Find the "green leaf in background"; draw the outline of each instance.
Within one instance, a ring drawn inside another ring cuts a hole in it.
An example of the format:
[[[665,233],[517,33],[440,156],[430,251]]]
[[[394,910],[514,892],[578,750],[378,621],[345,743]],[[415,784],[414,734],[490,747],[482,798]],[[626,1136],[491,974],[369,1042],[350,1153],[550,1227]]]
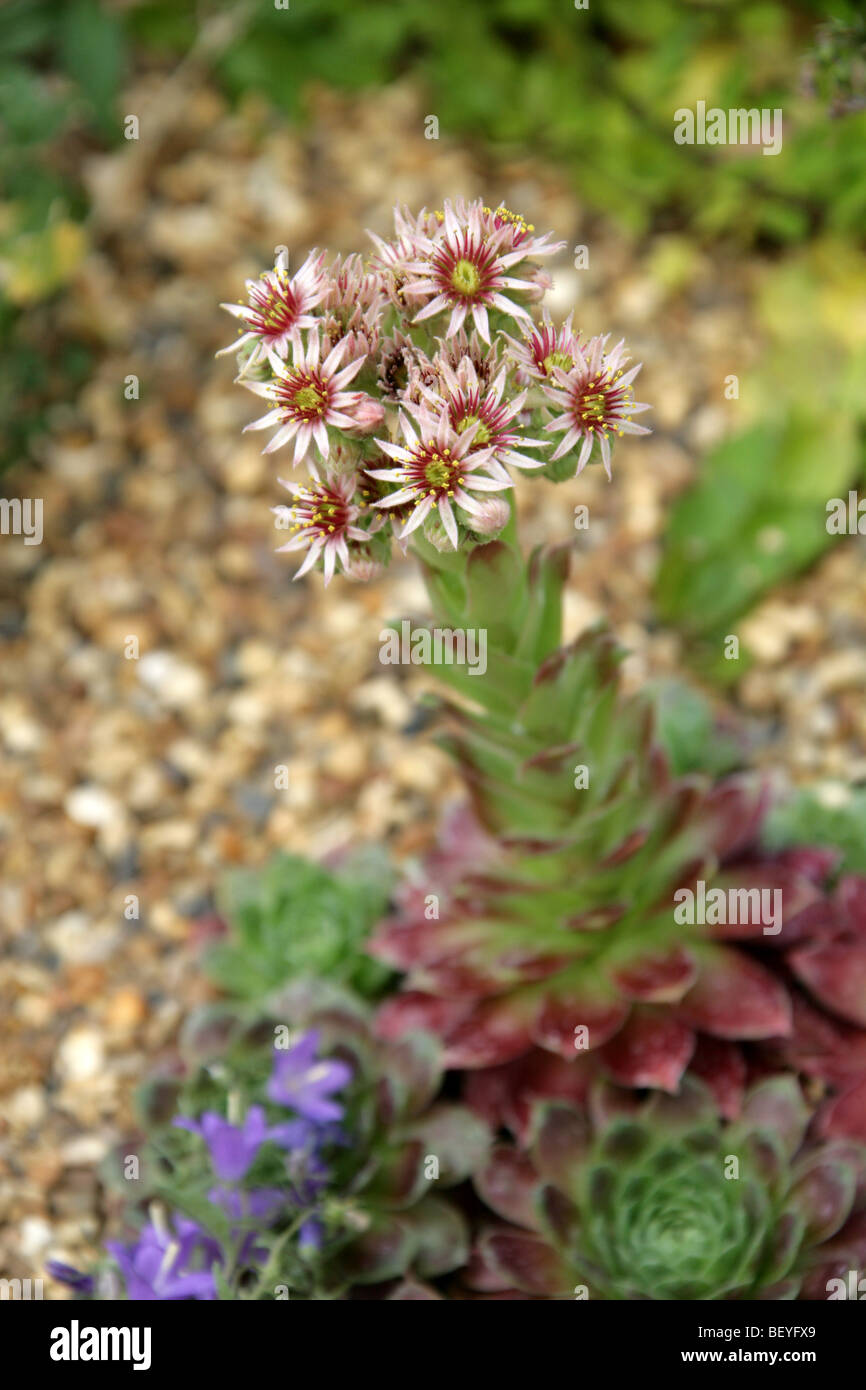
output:
[[[765,834],[767,846],[772,850],[806,844],[834,848],[842,853],[841,871],[866,874],[866,789],[832,783],[798,790],[771,811]]]
[[[64,71],[77,85],[92,108],[97,124],[104,133],[111,133],[117,122],[115,103],[124,64],[124,39],[119,21],[95,0],[67,0],[57,16],[59,28],[59,57]]]
[[[372,929],[385,912],[391,878],[383,855],[371,851],[351,857],[336,873],[294,855],[279,855],[260,870],[241,871],[229,876],[218,895],[217,907],[231,928],[231,936],[211,949],[206,964],[209,974],[233,997],[249,1000],[261,999],[293,979],[312,976],[344,985],[364,996],[375,997],[386,988],[392,973],[366,955],[363,948]]]
[[[723,442],[705,458],[702,478],[675,503],[670,516],[656,588],[659,616],[681,628],[690,637],[720,642],[737,618],[773,587],[813,563],[836,539],[826,528],[828,498],[844,497],[862,473],[862,452],[854,420],[841,414],[820,419],[792,412],[785,425],[761,425]]]
[[[700,771],[719,778],[743,764],[743,748],[736,738],[720,726],[709,698],[682,681],[670,679],[661,682],[651,691],[657,714],[657,732],[669,758],[673,774],[680,777]]]

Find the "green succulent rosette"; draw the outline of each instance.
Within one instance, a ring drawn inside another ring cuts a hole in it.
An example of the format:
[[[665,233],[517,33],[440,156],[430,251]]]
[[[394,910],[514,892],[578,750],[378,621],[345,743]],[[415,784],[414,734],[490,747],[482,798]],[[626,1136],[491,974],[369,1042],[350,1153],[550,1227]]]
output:
[[[688,1079],[676,1097],[656,1094],[646,1101],[605,1084],[595,1089],[585,1107],[550,1100],[537,1106],[529,1148],[500,1144],[475,1182],[480,1197],[509,1224],[488,1227],[479,1238],[469,1283],[494,1297],[515,1290],[527,1297],[562,1299],[717,1301],[722,1300],[825,1298],[841,1252],[849,1259],[863,1246],[866,1199],[866,1148],[849,1141],[816,1142],[807,1137],[811,1114],[793,1077],[773,1077],[751,1087],[738,1121],[724,1123],[707,1088]]]

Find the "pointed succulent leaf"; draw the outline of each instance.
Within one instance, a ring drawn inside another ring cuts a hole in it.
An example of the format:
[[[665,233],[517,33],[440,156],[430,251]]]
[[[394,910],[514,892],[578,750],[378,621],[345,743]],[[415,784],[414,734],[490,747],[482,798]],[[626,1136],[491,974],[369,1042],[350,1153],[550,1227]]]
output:
[[[539,1181],[538,1175],[528,1155],[510,1145],[502,1144],[493,1149],[486,1165],[477,1173],[474,1180],[477,1191],[493,1212],[514,1224],[531,1228],[535,1223],[535,1203],[538,1195]]]
[[[712,947],[703,945],[697,957],[699,973],[696,982],[677,1007],[678,1016],[686,1023],[713,1036],[724,1038],[762,1038],[788,1034],[791,1026],[790,1001],[782,983],[762,966],[743,955],[725,947]]]
[[[843,1018],[866,1028],[866,940],[833,942],[805,946],[790,953],[788,959],[795,974],[826,1007]]]
[[[412,1127],[410,1132],[423,1151],[424,1157],[437,1159],[437,1180],[444,1187],[455,1185],[479,1169],[484,1162],[490,1146],[490,1133],[486,1124],[465,1105],[440,1102],[429,1109]]]
[[[569,1290],[567,1267],[548,1243],[531,1233],[510,1228],[488,1232],[483,1238],[482,1247],[486,1258],[507,1284],[528,1293],[550,1297],[565,1297]]]
[[[466,1220],[453,1204],[434,1195],[428,1195],[404,1217],[414,1233],[416,1246],[413,1264],[414,1271],[422,1278],[437,1278],[465,1265],[469,1256],[470,1245],[469,1230]]]

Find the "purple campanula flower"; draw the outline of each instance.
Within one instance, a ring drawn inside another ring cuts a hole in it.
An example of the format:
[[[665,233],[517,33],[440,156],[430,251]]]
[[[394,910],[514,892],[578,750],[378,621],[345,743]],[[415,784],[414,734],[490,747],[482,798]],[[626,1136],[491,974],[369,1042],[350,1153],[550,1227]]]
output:
[[[47,1260],[45,1268],[50,1277],[66,1285],[77,1293],[88,1295],[94,1293],[95,1281],[93,1277],[63,1262],[55,1260]]]
[[[324,1237],[324,1225],[318,1217],[312,1216],[301,1224],[298,1236],[298,1244],[301,1252],[316,1252],[321,1249]]]
[[[217,1298],[213,1267],[222,1263],[223,1255],[218,1242],[207,1235],[196,1222],[175,1215],[173,1232],[150,1223],[143,1228],[137,1241],[129,1245],[114,1241],[106,1242],[106,1247],[114,1257],[125,1280],[127,1297],[131,1301],[174,1301],[188,1299],[199,1301],[213,1300]],[[188,1268],[191,1262],[195,1263],[195,1268]]]
[[[251,1106],[241,1126],[236,1126],[214,1111],[205,1112],[197,1121],[185,1116],[175,1117],[173,1125],[201,1136],[207,1144],[215,1174],[223,1181],[237,1181],[243,1178],[254,1161],[263,1143],[271,1136],[262,1106]]]
[[[303,1036],[294,1047],[286,1051],[276,1049],[274,1055],[274,1068],[266,1091],[270,1100],[292,1108],[304,1119],[320,1124],[342,1119],[343,1107],[329,1097],[347,1085],[352,1076],[352,1069],[343,1061],[316,1058],[319,1042],[318,1031],[311,1031]]]

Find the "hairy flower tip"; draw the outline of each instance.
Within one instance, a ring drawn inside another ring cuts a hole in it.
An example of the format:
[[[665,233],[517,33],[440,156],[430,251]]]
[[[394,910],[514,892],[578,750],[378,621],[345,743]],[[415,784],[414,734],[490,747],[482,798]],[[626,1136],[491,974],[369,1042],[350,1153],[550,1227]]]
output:
[[[323,481],[311,481],[307,486],[279,480],[295,499],[291,507],[279,506],[272,509],[286,528],[292,532],[291,538],[277,553],[308,549],[307,557],[293,578],[298,579],[323,559],[325,586],[331,581],[338,561],[345,572],[350,566],[349,542],[363,543],[369,539],[369,533],[356,525],[361,509],[352,501],[355,488],[354,479],[329,473]]]
[[[242,369],[243,373],[255,367],[273,353],[282,358],[286,357],[291,344],[299,339],[300,329],[310,329],[316,323],[311,311],[324,300],[329,288],[324,269],[324,255],[314,250],[293,277],[288,276],[288,254],[280,250],[273,271],[264,272],[259,279],[246,281],[249,303],[227,304],[220,305],[242,322],[237,341],[220,350],[218,356],[246,349]]]
[[[435,507],[453,547],[457,548],[459,539],[454,505],[471,516],[478,512],[479,503],[471,492],[499,491],[511,485],[507,479],[491,477],[478,472],[493,459],[488,448],[475,449],[476,425],[462,433],[454,430],[446,411],[437,417],[422,408],[414,417],[420,436],[404,413],[399,416],[405,444],[399,445],[378,438],[381,449],[399,465],[393,468],[368,470],[373,478],[399,484],[398,491],[373,504],[384,509],[412,503],[413,511],[401,534],[404,538],[422,524]]]
[[[553,362],[550,380],[542,388],[547,401],[560,410],[560,414],[545,426],[548,432],[564,431],[564,436],[551,457],[552,462],[572,452],[580,442],[576,473],[580,473],[588,461],[595,443],[599,442],[604,469],[610,479],[611,436],[647,434],[650,430],[633,422],[630,417],[651,408],[648,404],[634,401],[632,383],[640,370],[641,363],[623,371],[624,365],[629,359],[621,342],[609,352],[605,351],[607,336],[594,336],[583,349],[578,345],[573,365],[567,368]]]
[[[480,209],[480,223],[485,236],[489,239],[494,239],[501,248],[510,251],[520,251],[524,257],[529,258],[556,253],[565,247],[565,241],[553,243],[549,240],[553,234],[549,231],[540,237],[536,235],[534,225],[527,222],[523,216],[510,210],[503,203],[492,209],[482,204],[480,199],[468,206],[458,198],[455,202],[455,209],[462,220],[468,220],[474,208]]]
[[[274,375],[268,383],[245,381],[247,388],[272,404],[272,408],[266,415],[246,426],[247,431],[279,427],[263,451],[269,454],[294,439],[294,464],[298,465],[306,459],[314,441],[321,460],[328,461],[330,451],[328,426],[351,432],[357,429],[356,417],[365,398],[362,393],[343,390],[363,366],[363,356],[351,361],[341,369],[341,364],[348,351],[348,342],[344,338],[322,360],[319,334],[317,330],[309,334],[306,347],[297,338],[293,343],[293,357],[291,366],[271,352],[268,359]],[[316,476],[315,466],[309,470]]]
[[[387,298],[380,275],[365,269],[360,256],[353,254],[342,260],[339,256],[327,272],[326,290],[321,311],[321,324],[324,342],[328,351],[344,338],[348,339],[348,352],[350,357],[376,355],[379,346],[382,314]]]
[[[524,437],[516,423],[525,403],[526,391],[509,399],[505,394],[507,372],[504,366],[490,386],[482,385],[471,358],[464,358],[455,371],[444,361],[438,361],[438,385],[436,389],[421,385],[420,390],[426,404],[436,412],[446,410],[453,429],[459,434],[473,431],[473,446],[487,451],[490,459],[489,472],[507,481],[508,477],[501,465],[509,465],[523,470],[544,467],[544,460],[534,459],[520,452],[519,448],[546,448],[550,442]]]
[[[445,311],[451,313],[445,335],[449,337],[460,330],[469,314],[480,337],[486,342],[490,341],[488,310],[494,308],[513,318],[529,320],[528,310],[503,294],[504,289],[532,294],[532,280],[514,278],[509,272],[513,267],[526,260],[529,252],[521,247],[509,249],[512,243],[510,227],[506,225],[490,234],[486,229],[480,204],[473,204],[461,219],[447,200],[444,207],[442,229],[439,237],[421,242],[418,256],[406,267],[410,278],[404,289],[407,296],[424,296],[428,301],[413,320],[419,322]]]
[[[434,357],[434,367],[438,373],[444,365],[455,371],[467,361],[470,362],[479,384],[485,387],[491,385],[500,372],[501,366],[498,341],[488,344],[482,344],[475,329],[469,336],[462,329],[449,338],[437,339],[438,347]]]
[[[499,534],[509,521],[511,510],[509,503],[503,499],[491,497],[481,502],[478,511],[473,518],[471,524],[471,530],[478,535],[491,538]]]
[[[411,268],[419,253],[422,239],[413,237],[401,236],[395,241],[386,241],[375,233],[367,231],[376,248],[370,258],[370,267],[378,277],[386,300],[403,314],[420,303],[424,296],[410,294],[408,287],[412,274]]]
[[[411,339],[398,329],[383,341],[379,356],[378,383],[384,400],[392,404],[420,403],[422,399],[421,386],[434,387],[438,380],[436,369],[424,351],[415,345]]]
[[[355,582],[365,583],[378,579],[383,572],[384,565],[366,552],[351,553],[349,565],[344,571],[346,577]]]
[[[552,380],[555,367],[568,372],[574,368],[581,345],[580,336],[572,327],[573,311],[558,329],[553,324],[549,311],[544,309],[541,322],[525,332],[521,343],[504,334],[508,347],[508,354],[515,366],[518,379],[522,384],[532,381]]]
[[[840,1252],[862,1227],[856,1194],[866,1178],[866,1151],[853,1145],[820,1144],[805,1138],[810,1114],[793,1077],[758,1082],[746,1095],[741,1119],[726,1124],[705,1087],[689,1081],[676,1097],[655,1096],[642,1103],[610,1086],[595,1086],[584,1104],[556,1100],[536,1105],[529,1151],[502,1143],[475,1182],[481,1198],[505,1221],[482,1235],[469,1277],[481,1287],[510,1288],[555,1300],[573,1298],[575,1285],[585,1285],[590,1296],[616,1300],[734,1300],[827,1297],[827,1281]]]

